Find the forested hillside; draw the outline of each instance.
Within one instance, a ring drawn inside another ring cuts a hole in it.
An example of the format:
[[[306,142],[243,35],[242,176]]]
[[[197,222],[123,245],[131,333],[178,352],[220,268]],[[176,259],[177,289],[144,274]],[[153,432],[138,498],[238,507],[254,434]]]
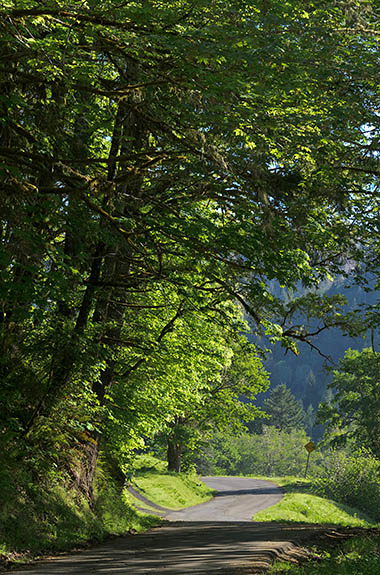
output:
[[[255,397],[269,386],[259,343],[267,339],[292,356],[324,330],[336,328],[351,336],[377,326],[376,309],[359,322],[345,311],[341,293],[318,290],[322,283],[348,274],[359,279],[378,272],[379,234],[378,154],[379,150],[379,23],[376,2],[261,2],[196,0],[123,2],[92,0],[2,0],[0,7],[0,436],[3,538],[10,536],[11,526],[33,513],[37,532],[62,516],[55,509],[45,513],[40,493],[70,493],[69,508],[79,507],[91,525],[106,485],[115,485],[114,496],[133,467],[134,454],[158,435],[164,442],[170,470],[180,472],[182,450],[216,431],[238,432],[260,414]],[[283,365],[276,350],[268,368],[308,403],[315,405],[313,385],[321,398],[323,387],[311,355],[300,361],[294,378],[292,361]],[[337,354],[335,331],[323,342]],[[286,300],[271,289],[277,284],[293,296]],[[46,538],[54,541],[55,527]]]
[[[338,360],[344,356],[345,351],[349,348],[360,350],[373,345],[375,350],[379,349],[380,343],[376,326],[371,328],[365,320],[367,311],[375,308],[378,298],[376,290],[366,291],[362,285],[353,285],[349,278],[338,278],[334,281],[324,281],[318,290],[328,296],[341,294],[346,298],[346,303],[343,309],[345,314],[353,314],[353,319],[356,325],[357,332],[354,337],[336,327],[324,330],[310,339],[311,346],[304,342],[300,343],[298,356],[277,345],[270,345],[269,340],[261,340],[262,344],[266,343],[271,351],[264,364],[270,375],[271,388],[284,383],[291,391],[297,399],[301,399],[305,410],[311,405],[314,411],[318,408],[318,404],[322,401],[329,401],[333,393],[326,387],[332,378],[331,370],[337,367]],[[279,297],[285,300],[289,299],[289,294],[277,286],[273,286],[272,290]],[[318,329],[318,322],[311,320],[310,325],[310,332]],[[260,405],[266,396],[259,395]]]

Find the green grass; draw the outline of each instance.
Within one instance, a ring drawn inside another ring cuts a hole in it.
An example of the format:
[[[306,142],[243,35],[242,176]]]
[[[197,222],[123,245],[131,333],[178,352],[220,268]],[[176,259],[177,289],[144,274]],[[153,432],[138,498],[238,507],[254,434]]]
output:
[[[110,535],[120,535],[130,530],[141,531],[159,523],[159,519],[155,517],[142,517],[133,507],[123,493],[117,488],[110,484],[107,489],[101,492],[97,498],[95,510],[91,510],[85,500],[79,498],[76,492],[59,487],[49,490],[45,490],[33,498],[26,497],[24,501],[14,505],[6,514],[1,514],[0,539],[0,549],[10,552],[29,552],[36,554],[47,551],[58,551],[67,550],[75,546],[79,546],[89,541],[100,541]]]
[[[135,508],[141,508],[137,511],[140,511],[142,513],[146,513],[158,511],[155,508],[140,500],[132,495],[129,491],[125,490],[124,495],[126,499],[129,503],[131,505]],[[141,510],[143,509],[144,511]]]
[[[313,494],[312,482],[307,480],[291,477],[284,477],[278,478],[274,477],[272,478],[265,478],[272,480],[284,488],[285,492],[284,498],[274,506],[260,512],[253,517],[254,521],[293,522],[300,522],[318,524],[334,524],[344,526],[367,527],[371,527],[375,525],[374,521],[369,517],[356,509],[335,502],[318,496]]]
[[[92,542],[99,542],[111,535],[121,535],[132,530],[138,532],[159,524],[161,519],[154,516],[139,513],[129,501],[121,486],[117,486],[108,475],[104,475],[96,497],[95,508],[91,509],[88,503],[78,492],[68,485],[37,485],[27,481],[21,473],[11,475],[3,470],[0,476],[0,537],[0,565],[8,560],[12,562],[24,562],[41,554],[68,550]]]
[[[144,496],[151,501],[163,507],[171,509],[178,509],[198,504],[211,499],[214,492],[209,488],[195,475],[188,475],[173,473],[158,473],[154,471],[147,471],[142,475],[135,477],[133,481],[133,486]]]
[[[114,490],[109,487],[98,499],[96,509],[97,520],[101,525],[106,535],[121,535],[131,530],[138,532],[144,531],[149,528],[160,524],[161,520],[159,517],[142,513],[136,510],[129,498],[129,494],[124,488],[120,493],[119,489]]]
[[[267,571],[268,575],[379,575],[380,571],[380,536],[367,536],[363,537],[356,537],[345,542],[340,546],[336,548],[315,549],[316,559],[307,562],[299,566],[293,564],[282,562],[277,562]]]
[[[95,507],[91,509],[87,501],[69,484],[34,484],[25,473],[0,469],[0,564],[8,559],[13,563],[18,561],[25,562],[34,557],[42,554],[68,550],[88,543],[101,541],[112,535],[120,535],[131,531],[139,532],[161,523],[162,519],[150,513],[154,509],[134,498],[122,485],[115,482],[105,468],[100,467],[97,482]],[[171,509],[194,505],[211,498],[213,492],[196,477],[182,474],[164,473],[165,463],[149,456],[143,456],[136,464],[134,485],[151,501]],[[144,512],[137,511],[136,507],[144,507]]]

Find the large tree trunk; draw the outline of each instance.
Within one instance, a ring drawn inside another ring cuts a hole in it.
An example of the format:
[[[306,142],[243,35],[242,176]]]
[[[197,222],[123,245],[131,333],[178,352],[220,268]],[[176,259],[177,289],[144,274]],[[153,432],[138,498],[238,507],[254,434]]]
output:
[[[147,133],[146,129],[139,121],[133,110],[136,99],[140,100],[140,93],[131,93],[127,101],[120,103],[116,117],[110,157],[116,156],[119,151],[125,156],[133,150],[139,150],[143,147]],[[124,304],[128,297],[128,293],[126,289],[108,287],[100,291],[97,295],[93,319],[94,323],[103,324],[112,321],[114,326],[108,329],[102,336],[100,341],[108,345],[118,347],[121,337],[124,321],[125,309]],[[130,272],[130,260],[133,256],[133,249],[126,243],[122,243],[113,249],[111,254],[106,255],[103,259],[102,276],[117,284],[120,278],[128,276]],[[78,484],[81,490],[93,504],[93,481],[95,474],[101,436],[97,433],[92,437],[93,445],[87,446],[83,455],[83,462]],[[143,181],[141,175],[137,175],[119,186],[114,197],[115,209],[124,216],[133,217],[135,207],[131,198],[139,198]],[[93,382],[92,388],[101,406],[105,404],[105,397],[113,385],[114,373],[117,361],[114,357],[109,357],[106,361],[106,365],[98,380]],[[116,162],[109,165],[108,180],[112,183],[117,173]],[[138,70],[131,66],[133,75],[138,76]],[[119,177],[123,172],[123,167],[119,167]]]
[[[174,471],[178,473],[181,471],[181,457],[182,447],[180,443],[168,439],[167,457],[168,463],[168,471]]]
[[[91,509],[93,506],[95,501],[94,494],[94,479],[100,444],[100,437],[98,433],[96,436],[92,438],[83,446],[83,452],[80,467],[75,470],[71,470],[72,477],[76,486],[89,502]]]

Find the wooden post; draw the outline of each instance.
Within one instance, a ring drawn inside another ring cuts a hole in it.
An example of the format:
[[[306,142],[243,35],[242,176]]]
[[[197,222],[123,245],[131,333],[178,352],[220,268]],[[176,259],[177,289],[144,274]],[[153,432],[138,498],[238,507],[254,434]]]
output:
[[[309,465],[310,455],[312,451],[316,449],[316,447],[312,440],[310,441],[304,446],[308,453],[307,461],[306,465],[305,474],[305,478],[307,477],[307,473]]]
[[[307,473],[309,464],[310,456],[311,452],[308,452],[306,467],[305,472],[305,478],[307,477]]]

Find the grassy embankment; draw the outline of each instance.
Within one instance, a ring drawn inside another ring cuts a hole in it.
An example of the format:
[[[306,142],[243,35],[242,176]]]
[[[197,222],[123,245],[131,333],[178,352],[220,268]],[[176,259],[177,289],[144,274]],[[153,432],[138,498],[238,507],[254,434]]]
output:
[[[42,554],[68,550],[94,542],[102,541],[109,536],[142,531],[159,524],[161,519],[150,514],[151,507],[143,505],[147,513],[140,513],[135,506],[142,506],[122,485],[118,485],[104,470],[99,472],[97,481],[95,502],[92,509],[84,498],[73,488],[63,482],[49,485],[37,484],[25,474],[10,473],[3,469],[0,473],[0,565],[9,562],[23,562]],[[175,509],[192,505],[208,499],[212,496],[211,490],[202,484],[197,477],[184,475],[178,476],[165,472],[163,463],[152,459],[149,466],[136,469],[133,485],[144,495],[156,503],[166,507]]]
[[[0,566],[15,561],[26,561],[42,554],[69,550],[93,542],[101,542],[109,536],[144,530],[161,522],[157,517],[139,514],[130,503],[123,487],[117,484],[106,474],[98,482],[94,505],[91,507],[86,499],[68,483],[60,482],[46,484],[36,483],[21,474],[10,477],[1,472],[0,483]]]
[[[375,521],[358,510],[318,496],[313,493],[313,485],[311,481],[290,477],[270,478],[283,487],[285,491],[284,499],[274,506],[255,515],[253,519],[257,521],[292,522],[299,522],[325,524],[331,524],[349,527],[373,527],[378,526]],[[380,535],[374,535],[368,531],[368,535],[352,538],[337,546],[329,545],[313,547],[313,559],[299,566],[293,564],[277,561],[269,571],[267,575],[380,575]]]
[[[172,473],[165,471],[166,464],[151,457],[147,458],[143,459],[143,464],[136,468],[135,475],[131,484],[137,490],[145,497],[152,502],[163,507],[174,510],[199,504],[210,499],[214,492],[208,487],[195,475],[191,475]],[[139,506],[149,509],[149,506],[138,501],[133,498],[131,500]]]
[[[366,536],[357,537],[347,540],[342,544],[337,547],[327,546],[324,548],[314,548],[314,558],[307,562],[301,565],[296,565],[283,562],[276,562],[267,573],[267,575],[379,575],[380,571],[380,536]]]
[[[260,512],[254,516],[254,521],[301,522],[317,524],[332,524],[344,526],[361,527],[373,527],[377,523],[367,515],[359,510],[316,495],[313,491],[313,485],[312,481],[300,478],[292,477],[274,477],[265,479],[271,480],[282,486],[285,492],[284,498],[276,505]]]

